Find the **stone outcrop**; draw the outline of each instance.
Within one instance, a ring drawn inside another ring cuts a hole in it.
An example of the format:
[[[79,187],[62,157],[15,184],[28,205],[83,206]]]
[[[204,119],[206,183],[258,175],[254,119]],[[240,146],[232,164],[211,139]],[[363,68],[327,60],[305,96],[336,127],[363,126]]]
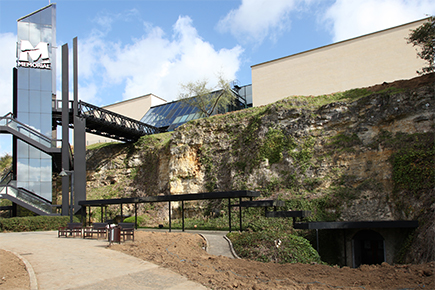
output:
[[[334,100],[334,96],[314,97],[291,97],[267,106],[245,110],[193,121],[178,128],[175,132],[145,137],[134,145],[118,145],[88,151],[88,199],[92,198],[102,186],[106,188],[106,195],[127,196],[192,193],[198,192],[247,189],[261,191],[263,195],[285,199],[324,200],[316,218],[347,221],[417,219],[423,222],[425,231],[416,233],[426,240],[435,237],[433,176],[435,116],[434,77],[432,73],[424,82],[413,80],[396,84],[400,89],[389,89],[395,83],[344,93]],[[432,174],[417,185],[405,180],[403,169],[398,164],[406,158],[415,158],[409,161],[409,166],[416,166],[421,169],[418,174]],[[421,260],[434,259],[434,254],[428,254],[426,250],[416,250],[413,257],[427,253]],[[332,99],[323,105],[316,105],[316,99]],[[365,94],[357,99],[351,94]],[[412,81],[417,84],[413,86],[408,85]]]

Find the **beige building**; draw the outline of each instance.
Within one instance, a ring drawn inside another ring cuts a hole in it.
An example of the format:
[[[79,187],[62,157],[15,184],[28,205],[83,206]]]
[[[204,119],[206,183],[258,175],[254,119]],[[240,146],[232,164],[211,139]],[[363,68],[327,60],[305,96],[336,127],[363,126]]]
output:
[[[152,106],[160,105],[166,103],[166,100],[152,94],[149,94],[127,100],[116,103],[106,106],[102,107],[102,108],[139,121]],[[112,139],[97,135],[86,133],[86,145],[89,145],[97,143],[112,142],[117,141]]]
[[[409,79],[419,75],[415,72],[427,64],[417,56],[416,48],[406,42],[411,30],[423,24],[428,18],[420,20],[325,46],[252,66],[251,70],[252,76],[253,106],[259,106],[271,103],[289,96],[300,95],[321,95],[393,81],[401,79]]]

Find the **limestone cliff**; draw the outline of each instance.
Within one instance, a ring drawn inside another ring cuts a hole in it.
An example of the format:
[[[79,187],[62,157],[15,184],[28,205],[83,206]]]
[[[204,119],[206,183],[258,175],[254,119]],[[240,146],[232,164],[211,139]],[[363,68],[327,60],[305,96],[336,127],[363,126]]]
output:
[[[307,207],[314,211],[314,219],[355,221],[374,220],[407,220],[418,219],[421,225],[416,234],[411,252],[407,257],[415,262],[435,260],[428,241],[433,241],[435,236],[434,161],[435,156],[434,133],[435,100],[434,95],[434,74],[412,80],[318,97],[290,97],[267,106],[249,109],[189,122],[174,132],[145,137],[133,145],[116,145],[88,151],[88,199],[121,196],[134,196],[248,189],[261,191],[263,196],[271,196],[289,200],[288,207]]]

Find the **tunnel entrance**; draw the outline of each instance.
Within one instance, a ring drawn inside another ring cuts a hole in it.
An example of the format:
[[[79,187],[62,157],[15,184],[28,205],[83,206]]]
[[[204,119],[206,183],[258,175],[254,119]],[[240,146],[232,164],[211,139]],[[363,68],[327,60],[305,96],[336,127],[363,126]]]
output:
[[[354,255],[353,263],[353,267],[356,268],[363,264],[369,264],[367,265],[376,264],[380,264],[385,261],[385,241],[383,237],[378,233],[374,231],[370,230],[362,230],[355,234],[352,240],[353,250],[353,257]]]

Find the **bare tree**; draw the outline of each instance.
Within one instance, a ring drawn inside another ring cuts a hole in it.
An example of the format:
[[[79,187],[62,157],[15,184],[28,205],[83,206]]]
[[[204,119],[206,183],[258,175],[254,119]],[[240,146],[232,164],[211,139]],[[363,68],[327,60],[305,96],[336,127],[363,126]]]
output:
[[[421,50],[416,53],[422,59],[428,62],[429,65],[427,67],[423,67],[421,71],[417,71],[418,74],[430,73],[435,71],[434,63],[435,51],[434,53],[435,39],[435,16],[430,16],[428,22],[426,22],[414,30],[410,33],[409,38],[407,38],[408,42],[413,44],[413,46],[419,46]]]
[[[204,116],[209,117],[215,112],[224,111],[227,106],[232,104],[236,99],[236,93],[231,89],[230,82],[224,79],[222,75],[218,75],[218,84],[214,87],[210,87],[207,79],[195,81],[180,85],[183,92],[178,97],[179,100],[190,106],[198,108]]]

